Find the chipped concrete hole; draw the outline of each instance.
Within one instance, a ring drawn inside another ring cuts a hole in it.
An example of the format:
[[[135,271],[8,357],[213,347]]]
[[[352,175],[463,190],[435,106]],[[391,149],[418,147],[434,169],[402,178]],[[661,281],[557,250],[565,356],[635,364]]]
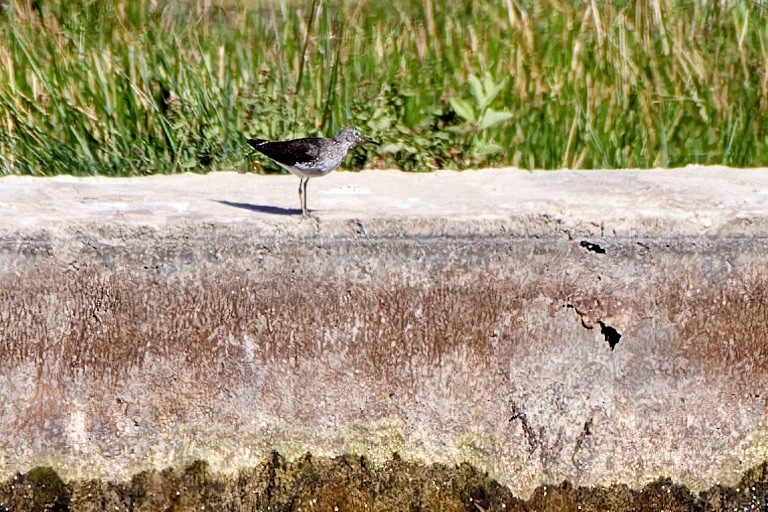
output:
[[[588,251],[593,252],[597,254],[606,254],[606,249],[601,246],[600,244],[587,241],[588,240],[581,240],[580,243],[580,247],[584,248]]]
[[[599,326],[599,331],[612,352],[615,349],[622,337],[622,333],[615,327],[600,319],[593,319],[590,314],[580,312],[577,307],[572,304],[566,304],[566,307],[575,311],[579,318],[579,322],[585,329],[592,330]]]
[[[614,350],[616,346],[619,342],[621,338],[621,334],[618,330],[602,321],[598,321],[601,329],[601,333],[605,338],[605,340],[608,344],[611,350]]]
[[[1,389],[0,429],[0,510],[473,510],[737,510],[766,507],[765,387],[768,382],[768,300],[764,240],[735,241],[715,248],[684,243],[611,240],[609,253],[562,241],[519,239],[342,240],[250,245],[246,232],[239,240],[217,232],[180,243],[154,235],[130,237],[73,260],[60,247],[21,259],[5,256],[0,277]]]

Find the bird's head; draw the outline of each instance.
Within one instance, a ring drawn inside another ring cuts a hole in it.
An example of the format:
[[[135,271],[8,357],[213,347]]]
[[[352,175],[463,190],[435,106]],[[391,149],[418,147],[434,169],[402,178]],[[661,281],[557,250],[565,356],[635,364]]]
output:
[[[343,127],[334,135],[333,139],[337,142],[353,146],[358,144],[369,143],[378,145],[379,143],[368,137],[363,135],[360,131],[355,128],[349,127]]]

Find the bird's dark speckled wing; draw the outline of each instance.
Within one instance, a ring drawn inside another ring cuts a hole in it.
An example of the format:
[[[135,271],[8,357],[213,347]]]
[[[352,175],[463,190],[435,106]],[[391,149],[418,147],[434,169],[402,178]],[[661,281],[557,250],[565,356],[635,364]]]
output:
[[[292,166],[297,163],[310,162],[316,161],[320,153],[330,141],[319,138],[305,138],[288,141],[266,141],[259,139],[249,139],[248,143],[255,149],[270,158],[285,165]]]

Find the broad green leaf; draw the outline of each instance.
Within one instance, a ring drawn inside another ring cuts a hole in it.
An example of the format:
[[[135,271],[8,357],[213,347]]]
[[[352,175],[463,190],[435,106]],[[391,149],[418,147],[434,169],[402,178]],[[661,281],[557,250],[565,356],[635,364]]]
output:
[[[479,129],[482,130],[496,126],[511,119],[513,117],[512,113],[505,111],[497,111],[492,109],[488,109],[484,114],[480,120],[479,125]]]
[[[450,99],[451,106],[456,113],[458,115],[466,121],[470,122],[474,122],[476,118],[474,110],[467,100],[455,97]]]
[[[474,75],[472,75],[467,78],[474,98],[479,111],[483,110],[488,106],[488,101],[485,92],[481,83],[479,79]]]
[[[474,154],[479,155],[486,155],[495,154],[500,152],[504,149],[502,147],[496,144],[477,144],[474,151]]]
[[[485,73],[483,82],[484,80],[485,97],[488,105],[494,100],[501,90],[505,87],[506,83],[506,78],[501,80],[498,84],[494,82],[492,75],[489,73]]]
[[[386,144],[380,147],[380,151],[390,153],[395,153],[404,149],[406,149],[405,148],[404,144],[403,144],[399,142],[395,143],[392,143]]]

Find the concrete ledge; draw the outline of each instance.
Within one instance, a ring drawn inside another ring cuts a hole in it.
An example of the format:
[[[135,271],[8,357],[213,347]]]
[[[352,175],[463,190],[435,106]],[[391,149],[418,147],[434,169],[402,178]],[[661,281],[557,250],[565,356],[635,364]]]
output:
[[[0,479],[38,464],[52,465],[65,478],[127,479],[140,471],[206,460],[214,471],[232,472],[260,463],[273,448],[287,456],[353,453],[386,462],[394,451],[413,461],[473,464],[524,497],[540,484],[567,479],[577,485],[624,483],[637,488],[663,474],[696,490],[737,480],[746,469],[768,459],[765,388],[768,383],[768,218],[768,171],[693,167],[685,170],[525,172],[505,169],[417,175],[386,171],[332,174],[309,184],[310,219],[291,214],[298,204],[296,178],[229,174],[162,176],[134,179],[0,178],[0,411]]]

